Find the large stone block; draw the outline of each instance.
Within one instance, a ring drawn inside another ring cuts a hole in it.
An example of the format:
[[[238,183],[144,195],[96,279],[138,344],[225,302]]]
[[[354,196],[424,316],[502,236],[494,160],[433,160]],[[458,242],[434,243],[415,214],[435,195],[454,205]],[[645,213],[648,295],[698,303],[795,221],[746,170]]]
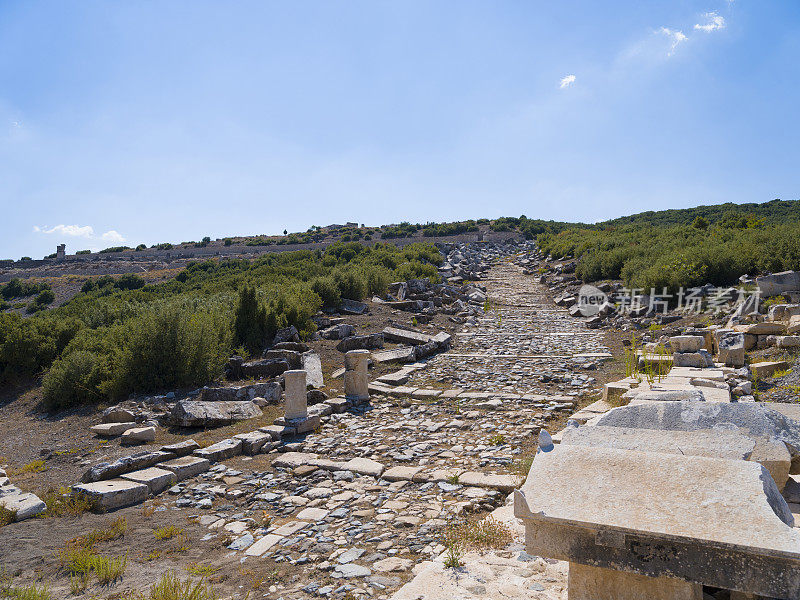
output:
[[[81,481],[87,483],[110,479],[117,477],[121,474],[149,467],[161,462],[175,458],[175,454],[163,451],[156,451],[148,452],[146,451],[121,458],[111,463],[103,462],[94,465],[83,474]]]
[[[0,496],[0,506],[14,513],[14,521],[19,522],[31,518],[40,514],[46,510],[46,505],[39,497],[32,493],[25,493],[23,492]]]
[[[771,321],[788,321],[793,316],[800,315],[800,304],[778,304],[770,307],[768,313],[768,319]]]
[[[392,342],[414,346],[431,342],[432,336],[423,333],[392,327],[386,327],[383,331],[383,335],[384,339]]]
[[[309,351],[302,355],[302,369],[306,371],[307,375],[307,384],[314,388],[320,388],[324,387],[324,380],[320,356],[317,353]]]
[[[149,494],[149,487],[142,483],[120,479],[109,480],[75,485],[72,489],[74,493],[84,495],[96,506],[104,510],[112,510],[123,507],[138,504],[146,500]]]
[[[201,458],[205,458],[212,462],[216,462],[222,460],[238,455],[242,453],[242,441],[238,439],[229,438],[207,447],[195,450],[193,454]]]
[[[210,469],[211,465],[210,461],[204,458],[192,456],[184,456],[179,458],[157,464],[159,468],[173,472],[178,482],[195,476]]]
[[[737,368],[744,366],[745,362],[745,352],[746,346],[745,339],[745,335],[741,333],[730,332],[722,335],[718,338],[719,360],[727,366]]]
[[[787,292],[800,290],[800,271],[786,271],[756,278],[756,283],[759,289],[760,295],[763,298],[780,295]]]
[[[568,583],[568,600],[703,600],[702,585],[667,577],[653,577],[587,565],[572,562],[569,566]]]
[[[598,426],[569,427],[564,430],[561,445],[593,446],[619,449],[691,456],[701,456],[734,460],[750,460],[763,465],[769,472],[779,489],[783,489],[788,479],[791,462],[790,454],[784,443],[777,440],[771,441],[767,438],[752,438],[735,431],[713,430],[679,431]]]
[[[762,378],[770,377],[777,371],[788,370],[790,367],[790,363],[786,361],[762,361],[750,365],[751,371],[755,377]]]
[[[124,433],[128,430],[136,427],[136,422],[107,422],[90,427],[91,432],[100,437],[113,437],[118,436]]]
[[[670,349],[671,348],[673,352],[697,352],[704,347],[705,341],[703,337],[699,336],[692,336],[684,335],[682,336],[676,336],[669,338]]]
[[[764,335],[783,335],[786,331],[786,327],[783,323],[771,322],[763,322],[759,323],[744,325],[738,325],[734,327],[735,331],[757,336]]]
[[[251,456],[258,454],[264,446],[266,444],[272,441],[272,436],[267,433],[259,431],[254,431],[246,433],[234,435],[234,438],[242,441],[242,453]]]
[[[711,356],[707,351],[702,350],[697,352],[691,352],[675,353],[673,356],[673,365],[677,367],[695,367],[699,368],[708,367],[713,367],[713,360]]]
[[[124,474],[120,477],[123,479],[147,485],[151,494],[156,495],[175,484],[177,480],[176,476],[174,472],[156,467],[149,467],[149,468]]]
[[[171,414],[172,421],[177,425],[183,427],[215,427],[229,424],[233,422],[262,416],[262,411],[255,403],[249,400],[237,401],[219,401],[181,400],[174,407]]]
[[[370,350],[383,348],[384,344],[383,333],[375,333],[375,334],[355,336],[348,337],[340,341],[335,348],[341,352],[345,352],[362,349]]]
[[[525,522],[527,553],[651,577],[668,577],[720,588],[783,598],[795,598],[800,585],[800,531],[794,529],[792,513],[764,468],[754,462],[604,448],[562,445],[550,452],[537,454],[524,487],[514,493],[514,514]]]

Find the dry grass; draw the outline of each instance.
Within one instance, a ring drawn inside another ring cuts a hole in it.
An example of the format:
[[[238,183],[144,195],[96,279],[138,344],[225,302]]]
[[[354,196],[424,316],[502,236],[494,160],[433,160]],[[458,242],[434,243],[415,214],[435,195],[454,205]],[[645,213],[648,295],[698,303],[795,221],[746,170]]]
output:
[[[46,465],[44,459],[38,459],[29,463],[18,469],[13,469],[9,470],[9,475],[16,475],[33,474],[40,473],[46,471],[48,467]]]
[[[505,549],[513,540],[513,533],[506,525],[491,517],[488,517],[479,521],[458,520],[448,525],[445,532],[444,539],[445,545],[449,548],[454,545],[462,549],[485,551]]]
[[[63,487],[57,490],[51,488],[41,496],[47,507],[42,516],[51,517],[76,516],[88,511],[92,511],[95,507],[91,500],[87,496],[80,494],[71,494],[68,489]]]
[[[214,589],[207,584],[204,579],[194,583],[190,578],[182,581],[174,572],[171,571],[164,574],[159,582],[152,585],[148,596],[139,596],[140,600],[217,600],[218,596]]]
[[[168,526],[162,527],[157,528],[154,532],[155,539],[164,540],[168,540],[173,538],[183,533],[183,529],[176,527],[173,524]]]
[[[103,585],[109,585],[122,578],[127,565],[127,555],[115,558],[105,557],[96,553],[95,546],[98,542],[112,541],[124,536],[127,529],[127,523],[124,517],[120,517],[109,523],[108,527],[101,529],[96,529],[70,540],[59,553],[59,560],[62,567],[70,576],[70,587],[73,594],[79,594],[84,591],[92,574],[96,577],[99,583]]]
[[[8,509],[0,505],[0,527],[8,525],[14,522],[16,517],[16,512]]]
[[[186,568],[187,572],[194,576],[198,577],[202,577],[206,578],[211,576],[219,570],[219,567],[214,567],[210,565],[201,564],[196,562],[191,562]]]

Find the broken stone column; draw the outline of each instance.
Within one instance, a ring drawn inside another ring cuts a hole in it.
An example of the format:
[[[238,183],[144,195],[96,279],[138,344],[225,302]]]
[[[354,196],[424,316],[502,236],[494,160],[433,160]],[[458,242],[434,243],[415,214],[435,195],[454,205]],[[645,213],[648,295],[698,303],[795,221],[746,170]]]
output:
[[[301,419],[305,419],[307,415],[306,374],[306,370],[290,370],[284,372],[285,390],[285,418],[288,420]]]
[[[353,350],[345,353],[345,370],[344,377],[345,395],[347,399],[356,402],[361,402],[369,400],[368,385],[368,362],[370,355],[369,350]]]
[[[718,342],[719,350],[719,360],[727,366],[738,368],[744,366],[745,362],[745,335],[742,333],[735,333],[731,332],[725,334],[720,337]]]

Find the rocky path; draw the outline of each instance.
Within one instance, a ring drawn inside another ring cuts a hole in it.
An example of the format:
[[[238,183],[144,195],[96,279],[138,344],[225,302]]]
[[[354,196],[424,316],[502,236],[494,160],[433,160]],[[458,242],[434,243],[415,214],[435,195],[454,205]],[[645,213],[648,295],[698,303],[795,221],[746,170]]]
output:
[[[266,469],[249,471],[247,460],[237,462],[235,469],[220,464],[198,479],[172,488],[179,507],[204,507],[198,519],[210,528],[209,541],[229,535],[225,558],[250,563],[262,561],[292,565],[293,577],[271,585],[267,598],[352,597],[387,598],[411,577],[411,567],[439,556],[445,548],[442,542],[447,524],[471,514],[483,514],[505,503],[507,494],[520,482],[523,448],[530,448],[539,428],[558,415],[575,410],[577,396],[595,383],[592,374],[604,349],[600,336],[553,306],[546,292],[509,260],[494,267],[487,282],[489,311],[476,325],[465,327],[454,350],[419,366],[412,375],[413,387],[429,386],[471,389],[457,398],[442,396],[434,399],[373,395],[369,406],[331,415],[319,430],[272,453],[272,462]]]
[[[590,372],[596,370],[600,361],[611,356],[603,343],[603,335],[596,330],[586,329],[581,321],[570,317],[567,310],[554,306],[547,289],[536,283],[510,260],[494,266],[486,283],[488,298],[486,316],[457,334],[458,343],[453,351],[431,358],[427,367],[416,372],[409,385],[424,386],[437,383],[483,391],[523,394],[559,394],[574,396],[596,383]]]

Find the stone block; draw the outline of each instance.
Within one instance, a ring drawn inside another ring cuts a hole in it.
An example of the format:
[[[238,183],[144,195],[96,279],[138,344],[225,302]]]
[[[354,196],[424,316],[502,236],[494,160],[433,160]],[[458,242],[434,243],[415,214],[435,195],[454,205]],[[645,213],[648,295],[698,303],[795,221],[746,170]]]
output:
[[[694,367],[698,368],[709,367],[713,367],[713,360],[710,354],[705,351],[699,351],[697,352],[693,352],[677,353],[673,354],[673,365],[677,367]]]
[[[431,335],[393,327],[387,327],[382,331],[384,339],[392,342],[414,346],[427,343],[431,341]]]
[[[783,349],[792,349],[800,347],[800,336],[796,335],[790,336],[781,336],[777,337],[776,342],[776,347]]]
[[[380,477],[385,470],[385,466],[378,462],[367,458],[355,458],[345,462],[341,469],[351,471],[363,475],[367,475],[375,477]]]
[[[128,430],[136,427],[136,422],[107,422],[90,427],[91,432],[100,437],[113,437],[121,435]]]
[[[178,443],[162,446],[161,451],[169,452],[179,457],[190,455],[196,449],[200,448],[200,446],[194,439],[188,439]]]
[[[669,338],[670,349],[671,348],[673,352],[678,352],[682,353],[687,352],[697,352],[704,347],[705,342],[704,337],[683,335],[681,336],[676,336]]]
[[[231,424],[232,422],[259,417],[263,414],[260,408],[251,400],[231,401],[215,401],[181,400],[173,407],[171,415],[172,421],[177,425],[183,427],[214,427]]]
[[[144,484],[148,487],[150,493],[156,495],[175,484],[177,480],[177,478],[174,472],[156,467],[149,467],[149,468],[121,475],[121,478],[126,480]]]
[[[401,347],[372,353],[372,359],[377,363],[393,362],[408,363],[416,362],[416,356],[413,347]]]
[[[800,304],[779,304],[777,305],[772,305],[768,311],[768,320],[773,321],[788,321],[793,316],[800,315]]]
[[[382,478],[391,481],[398,481],[402,480],[411,481],[424,468],[417,466],[395,466],[386,470],[383,474]]]
[[[379,333],[366,335],[352,336],[343,339],[337,344],[336,348],[341,352],[347,352],[357,350],[370,350],[383,348],[384,344],[383,334]]]
[[[490,474],[479,472],[464,472],[459,475],[458,482],[463,485],[476,487],[496,489],[508,493],[514,490],[520,483],[520,478],[512,475]]]
[[[737,368],[744,366],[745,362],[746,340],[746,336],[741,333],[730,332],[722,335],[718,338],[719,360],[727,366]]]
[[[135,422],[135,414],[131,411],[120,407],[114,406],[108,408],[103,411],[102,418],[102,423],[126,423]]]
[[[268,534],[258,540],[245,551],[245,555],[250,556],[261,556],[285,538],[283,536],[274,534]]]
[[[772,441],[767,438],[752,438],[736,431],[716,430],[699,430],[693,431],[642,429],[596,425],[585,427],[569,427],[564,430],[561,444],[570,445],[593,446],[691,456],[701,456],[734,460],[750,460],[759,463],[769,471],[779,490],[782,490],[788,478],[791,462],[791,458],[785,444],[779,441]]]
[[[561,444],[555,451],[537,454],[524,487],[514,493],[514,513],[526,525],[526,551],[531,554],[652,577],[671,577],[705,585],[774,597],[795,597],[800,585],[800,531],[794,529],[791,511],[764,467],[754,462]]]
[[[649,600],[703,600],[702,585],[668,577],[653,577],[587,565],[572,562],[569,566],[568,583],[569,600],[641,600],[645,598]]]
[[[631,384],[623,381],[619,381],[615,382],[611,382],[604,385],[602,400],[613,405],[620,405],[626,403],[623,399],[624,394],[631,390]]]
[[[307,384],[316,389],[325,387],[320,355],[315,352],[310,351],[302,354],[302,369],[306,371],[307,375]]]
[[[139,444],[151,442],[155,440],[155,427],[140,427],[126,430],[122,435],[120,443],[130,445]]]
[[[800,271],[785,271],[755,278],[760,294],[761,298],[764,298],[781,295],[787,292],[800,290]]]
[[[770,377],[777,371],[788,370],[791,364],[786,361],[761,361],[763,362],[754,363],[749,366],[754,376],[761,379]]]
[[[196,456],[207,459],[212,462],[215,462],[242,454],[242,440],[229,438],[221,441],[210,446],[196,450],[192,453]]]
[[[79,484],[72,487],[74,493],[84,495],[97,507],[104,510],[112,510],[145,502],[149,494],[149,489],[147,485],[122,479],[112,479],[90,483]]]
[[[29,519],[40,514],[46,510],[46,505],[39,497],[32,493],[25,493],[23,492],[0,496],[0,506],[10,511],[14,512],[14,521],[17,522]]]
[[[260,453],[263,446],[267,443],[272,441],[272,437],[270,434],[260,431],[255,431],[246,433],[234,435],[234,438],[242,441],[242,453],[246,455],[252,456]]]
[[[268,426],[260,427],[258,430],[269,435],[270,435],[273,441],[280,441],[284,435],[288,435],[289,433],[287,427],[278,425],[270,425]]]
[[[117,477],[121,474],[149,467],[161,462],[175,458],[175,454],[169,452],[159,451],[155,451],[149,452],[145,451],[118,459],[112,463],[104,462],[99,463],[93,466],[83,474],[81,481],[87,483],[110,479]]]
[[[744,325],[737,325],[733,327],[735,331],[757,336],[764,335],[784,335],[786,332],[786,327],[783,323],[771,322],[763,322],[759,323]]]
[[[178,482],[198,475],[210,469],[211,465],[210,461],[204,458],[192,456],[182,456],[182,457],[161,463],[157,465],[159,468],[173,472]]]
[[[794,316],[789,319],[789,323],[787,327],[787,334],[793,335],[800,334],[800,316]]]
[[[351,405],[350,401],[345,398],[337,397],[326,400],[325,403],[331,407],[333,413],[341,413],[346,411]]]

